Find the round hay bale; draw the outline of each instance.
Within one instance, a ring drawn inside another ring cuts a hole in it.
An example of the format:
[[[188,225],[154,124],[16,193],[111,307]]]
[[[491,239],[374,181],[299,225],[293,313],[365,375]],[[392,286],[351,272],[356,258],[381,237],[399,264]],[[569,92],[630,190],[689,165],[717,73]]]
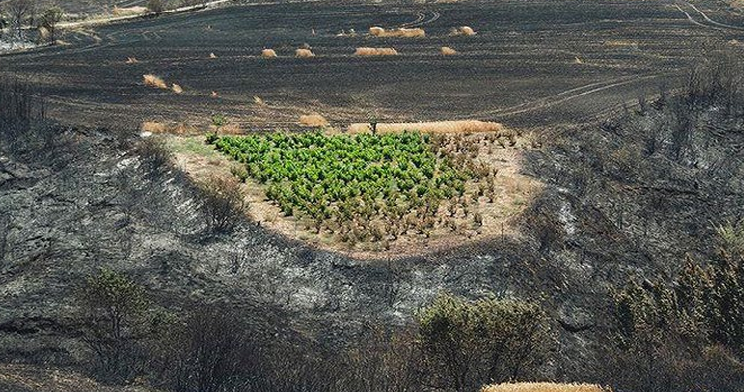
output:
[[[261,57],[266,58],[276,58],[277,56],[276,52],[272,49],[263,49],[261,53]]]
[[[308,58],[315,57],[315,55],[311,50],[307,49],[300,48],[295,51],[295,53],[296,57],[301,58]]]
[[[453,49],[445,46],[440,49],[440,53],[445,56],[447,56],[456,55],[457,53],[458,52]]]
[[[468,36],[472,36],[477,34],[471,27],[467,26],[463,26],[459,28],[459,32],[463,35]]]
[[[381,27],[377,27],[375,26],[369,28],[369,33],[374,36],[381,36],[385,33],[385,29]]]

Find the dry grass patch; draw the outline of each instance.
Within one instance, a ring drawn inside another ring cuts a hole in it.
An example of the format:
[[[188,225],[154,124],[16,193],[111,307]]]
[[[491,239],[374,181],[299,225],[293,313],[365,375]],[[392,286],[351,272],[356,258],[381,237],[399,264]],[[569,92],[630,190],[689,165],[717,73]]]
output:
[[[391,56],[398,55],[398,52],[393,48],[378,48],[364,47],[360,47],[355,50],[355,55],[360,56]]]
[[[128,7],[120,7],[114,6],[112,13],[115,16],[121,16],[138,15],[147,13],[148,11],[147,7],[140,6]]]
[[[263,49],[261,53],[261,57],[264,58],[276,58],[277,56],[276,52],[272,49]]]
[[[182,122],[180,123],[166,123],[154,121],[149,121],[141,123],[140,130],[143,133],[160,134],[169,133],[167,134],[184,135],[192,135],[201,133],[197,127]]]
[[[144,83],[146,86],[158,88],[163,89],[168,89],[168,85],[160,78],[152,74],[145,74],[147,75],[143,75],[143,79]]]
[[[325,127],[329,125],[329,121],[322,116],[323,115],[317,114],[312,114],[310,115],[304,115],[300,116],[299,120],[299,124],[304,126],[311,127]]]
[[[420,38],[425,37],[425,30],[421,28],[400,28],[389,30],[383,29],[385,28],[374,26],[376,27],[370,27],[369,31],[370,35],[377,37],[383,37],[406,38]]]
[[[481,389],[481,392],[609,392],[609,390],[593,384],[569,384],[547,383],[507,383],[503,384],[486,386]]]
[[[315,54],[309,49],[302,48],[298,48],[295,52],[295,56],[299,58],[310,58],[315,57]]]
[[[448,56],[455,55],[458,53],[455,50],[449,47],[443,47],[440,49],[440,53],[445,56]]]
[[[419,131],[423,133],[455,134],[462,133],[495,133],[500,134],[508,132],[502,124],[493,122],[486,122],[474,120],[464,120],[462,121],[446,121],[432,122],[410,123],[378,123],[376,129],[378,133],[399,133],[405,130],[414,131]],[[355,124],[351,124],[348,128],[348,133],[365,133],[370,132],[370,124],[360,123]]]

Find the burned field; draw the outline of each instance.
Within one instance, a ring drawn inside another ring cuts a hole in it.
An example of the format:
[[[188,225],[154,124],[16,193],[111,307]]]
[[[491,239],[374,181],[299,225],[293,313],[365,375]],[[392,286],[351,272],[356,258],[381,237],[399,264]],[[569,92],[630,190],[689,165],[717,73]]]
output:
[[[513,127],[533,127],[571,125],[593,120],[644,94],[654,94],[660,86],[673,85],[683,75],[687,66],[708,56],[716,47],[737,47],[733,41],[744,36],[743,31],[709,23],[703,16],[705,5],[671,4],[655,1],[615,3],[607,1],[472,2],[399,6],[314,3],[236,6],[99,27],[89,31],[69,31],[64,39],[69,45],[0,57],[2,74],[31,78],[50,98],[50,111],[55,117],[89,125],[138,127],[144,121],[208,124],[210,115],[220,112],[243,129],[293,128],[301,114],[320,113],[336,126],[365,121],[371,116],[387,121],[417,121],[471,119],[499,121]],[[367,33],[370,26],[423,28],[426,37],[376,37]],[[149,73],[181,88],[181,92],[144,86],[142,78]],[[365,47],[396,49],[397,56],[354,56],[356,49]],[[453,36],[450,29],[470,25],[477,34]],[[295,58],[295,49],[309,46],[315,57]],[[274,49],[278,58],[261,58],[262,49]],[[454,48],[456,55],[441,55],[441,47]]]

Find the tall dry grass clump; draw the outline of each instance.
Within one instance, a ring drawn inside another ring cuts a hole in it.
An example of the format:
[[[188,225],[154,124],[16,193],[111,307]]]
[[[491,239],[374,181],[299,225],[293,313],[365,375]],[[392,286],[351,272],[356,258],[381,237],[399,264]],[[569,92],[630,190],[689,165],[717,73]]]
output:
[[[299,124],[304,126],[313,127],[325,127],[329,125],[329,121],[322,116],[323,115],[317,114],[312,114],[310,115],[304,115],[300,116],[299,120]]]
[[[276,58],[277,56],[276,52],[272,49],[263,49],[261,53],[261,57],[264,58]]]
[[[593,384],[568,384],[546,383],[505,383],[503,384],[484,386],[481,390],[481,392],[609,392],[609,390]]]
[[[425,30],[421,28],[400,28],[389,30],[387,30],[381,27],[373,26],[375,27],[370,27],[369,31],[370,35],[377,37],[383,37],[406,38],[418,38],[425,37]]]
[[[355,50],[355,55],[360,56],[391,56],[398,55],[398,52],[393,48],[378,48],[364,47],[360,47]]]
[[[308,58],[315,57],[315,55],[310,49],[298,48],[295,52],[296,57],[301,58]]]
[[[440,48],[440,53],[445,56],[449,56],[457,54],[457,51],[449,47],[445,47],[447,46]]]
[[[143,80],[145,85],[148,86],[163,89],[168,89],[168,85],[160,78],[152,74],[145,74],[147,75],[143,75]]]
[[[406,130],[411,131],[419,131],[425,133],[495,133],[500,134],[508,132],[502,124],[493,122],[486,122],[474,120],[463,120],[461,121],[446,121],[432,122],[410,123],[378,123],[375,130],[379,133],[399,133]],[[349,125],[348,130],[349,133],[363,133],[370,132],[369,124],[361,123]]]

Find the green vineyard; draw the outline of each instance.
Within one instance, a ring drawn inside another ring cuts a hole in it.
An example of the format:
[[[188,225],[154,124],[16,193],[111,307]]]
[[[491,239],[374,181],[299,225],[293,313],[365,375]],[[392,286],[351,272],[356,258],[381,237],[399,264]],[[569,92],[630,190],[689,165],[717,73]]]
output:
[[[411,215],[425,225],[428,217],[435,216],[443,200],[456,199],[465,193],[465,183],[474,176],[471,171],[457,166],[444,154],[432,147],[429,136],[414,132],[379,135],[366,134],[326,136],[319,132],[299,134],[278,133],[256,136],[209,136],[207,142],[214,145],[216,149],[243,164],[244,169],[234,172],[244,180],[251,178],[265,186],[266,197],[278,204],[285,215],[303,215],[311,217],[318,232],[324,227],[333,231],[345,222],[358,219],[368,222],[377,219],[392,224]]]

